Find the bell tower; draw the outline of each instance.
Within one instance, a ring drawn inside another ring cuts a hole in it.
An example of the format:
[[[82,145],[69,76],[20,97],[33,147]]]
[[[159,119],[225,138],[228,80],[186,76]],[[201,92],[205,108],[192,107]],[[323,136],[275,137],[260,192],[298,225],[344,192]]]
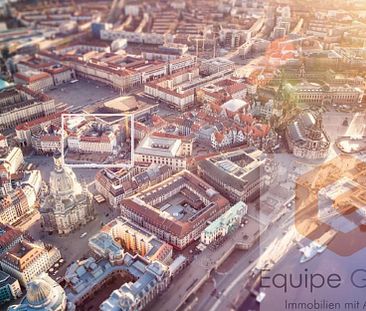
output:
[[[60,152],[59,151],[55,151],[53,156],[55,167],[55,171],[59,172],[63,170],[62,157]]]

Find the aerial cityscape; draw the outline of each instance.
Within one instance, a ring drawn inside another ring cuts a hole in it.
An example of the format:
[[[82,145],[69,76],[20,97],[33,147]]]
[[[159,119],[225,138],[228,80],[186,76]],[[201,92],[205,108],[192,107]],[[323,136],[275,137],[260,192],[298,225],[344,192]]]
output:
[[[366,95],[366,0],[0,0],[0,311],[209,311],[366,310]]]

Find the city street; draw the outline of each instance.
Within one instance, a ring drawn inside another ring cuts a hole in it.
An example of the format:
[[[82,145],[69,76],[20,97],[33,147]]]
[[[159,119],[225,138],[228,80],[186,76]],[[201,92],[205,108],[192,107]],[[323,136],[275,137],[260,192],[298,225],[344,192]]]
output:
[[[293,226],[293,214],[290,210],[286,216],[282,218],[276,223],[273,223],[261,236],[260,240],[247,251],[242,251],[240,256],[236,254],[234,259],[228,258],[222,265],[228,266],[228,261],[232,265],[227,269],[221,270],[221,266],[215,271],[210,273],[210,277],[196,293],[191,295],[196,298],[190,298],[188,302],[182,306],[179,310],[183,310],[187,309],[200,311],[201,310],[208,310],[212,311],[217,310],[230,310],[242,301],[250,293],[245,289],[245,285],[249,278],[249,273],[254,267],[261,268],[266,264],[279,261],[286,253],[289,249],[295,245],[293,239],[299,239],[299,235]],[[182,272],[179,279],[175,279],[169,288],[153,306],[151,310],[161,311],[176,310],[181,306],[182,300],[188,298],[186,291],[190,289],[190,284],[199,276],[198,272],[200,268],[207,269],[207,263],[213,263],[214,254],[210,254],[208,259],[205,250]],[[175,300],[169,294],[175,292]],[[230,244],[234,244],[232,239],[228,239]],[[220,252],[222,247],[215,252]],[[180,302],[178,302],[176,297],[179,297]]]
[[[194,260],[182,271],[178,277],[173,280],[169,287],[153,304],[149,310],[154,311],[170,311],[177,310],[186,300],[190,295],[197,283],[203,280],[209,272],[217,266],[221,259],[233,250],[235,244],[240,244],[250,246],[255,240],[260,230],[258,222],[250,218],[248,224],[234,232],[221,246],[216,249],[207,248],[199,254],[195,256]],[[249,260],[249,253],[253,255],[253,251],[249,251],[245,257]]]
[[[234,264],[230,270],[222,274],[217,274],[216,279],[216,292],[221,293],[217,299],[214,295],[204,295],[191,310],[208,310],[213,311],[230,310],[237,307],[239,303],[245,299],[250,293],[244,288],[250,278],[249,274],[254,267],[260,269],[267,265],[266,268],[279,261],[296,244],[292,241],[300,239],[300,235],[296,230],[293,225],[289,225],[294,218],[291,212],[286,217],[282,218],[279,222],[275,223],[265,232],[261,235],[260,242],[253,248],[245,253],[240,257],[239,261]],[[282,234],[286,229],[286,235]]]
[[[285,255],[293,249],[296,245],[295,241],[299,241],[303,239],[302,235],[298,232],[294,226],[294,210],[288,210],[287,215],[283,217],[276,223],[272,223],[268,230],[261,235],[260,243],[248,251],[240,251],[240,255],[236,255],[234,259],[230,259],[231,255],[225,262],[226,266],[228,261],[232,263],[230,268],[220,272],[220,268],[215,272],[211,273],[210,277],[200,289],[183,305],[182,310],[208,310],[212,311],[223,310],[230,310],[234,307],[238,307],[241,303],[250,293],[245,289],[245,285],[250,278],[249,274],[253,267],[259,268],[280,262]],[[329,113],[325,118],[324,122],[326,127],[330,129],[330,135],[353,135],[362,129],[360,116],[348,116],[350,120],[350,125],[340,129],[345,116],[345,113]],[[298,159],[291,154],[278,154],[275,159],[293,174],[292,167],[297,168],[299,173],[304,173],[324,161],[306,161]],[[199,265],[196,259],[191,265]],[[334,153],[327,158],[330,159],[334,157]]]

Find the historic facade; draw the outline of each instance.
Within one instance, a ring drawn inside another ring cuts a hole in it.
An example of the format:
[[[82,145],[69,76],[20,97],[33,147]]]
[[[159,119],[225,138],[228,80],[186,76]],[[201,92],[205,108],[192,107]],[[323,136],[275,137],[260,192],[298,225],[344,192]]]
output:
[[[231,151],[212,156],[198,162],[197,167],[199,176],[201,177],[210,184],[233,203],[240,201],[247,202],[256,199],[265,185],[266,174],[263,174],[266,162],[261,151],[255,148],[250,147],[245,149]]]
[[[2,270],[18,280],[23,287],[35,277],[51,268],[61,257],[61,253],[57,248],[50,245],[47,245],[40,241],[32,242],[26,240],[22,240],[13,247],[0,258],[0,265]]]
[[[61,311],[69,310],[71,311],[75,310],[74,304],[66,302],[67,300],[64,289],[55,281],[45,273],[41,273],[41,274],[28,283],[26,287],[27,289],[27,293],[26,295],[19,305],[10,306],[9,311],[27,311],[38,310]]]
[[[60,156],[58,153],[54,158],[55,164],[54,172],[51,172],[49,193],[45,199],[40,210],[42,219],[43,230],[49,232],[56,232],[60,234],[67,234],[71,232],[75,229],[87,223],[93,219],[95,214],[92,204],[92,196],[85,186],[83,186],[78,182],[74,173],[71,168],[62,166]]]
[[[303,112],[290,123],[286,131],[286,137],[290,151],[296,156],[305,159],[322,159],[327,157],[330,145],[330,140],[323,127],[321,117],[320,115],[316,116],[310,112]]]

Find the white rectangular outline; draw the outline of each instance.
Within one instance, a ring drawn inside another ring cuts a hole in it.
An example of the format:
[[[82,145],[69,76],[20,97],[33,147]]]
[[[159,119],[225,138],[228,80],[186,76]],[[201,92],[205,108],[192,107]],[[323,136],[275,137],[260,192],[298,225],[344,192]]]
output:
[[[77,113],[66,113],[61,115],[61,155],[62,165],[66,167],[75,168],[122,168],[129,169],[134,167],[134,114],[128,114],[124,113],[116,114],[99,114]],[[95,117],[99,119],[104,116],[109,117],[117,116],[118,117],[126,117],[130,118],[131,122],[130,134],[131,140],[130,146],[131,148],[131,156],[130,163],[108,164],[100,164],[96,163],[84,164],[69,164],[65,163],[64,150],[64,118],[69,116],[89,116]]]

